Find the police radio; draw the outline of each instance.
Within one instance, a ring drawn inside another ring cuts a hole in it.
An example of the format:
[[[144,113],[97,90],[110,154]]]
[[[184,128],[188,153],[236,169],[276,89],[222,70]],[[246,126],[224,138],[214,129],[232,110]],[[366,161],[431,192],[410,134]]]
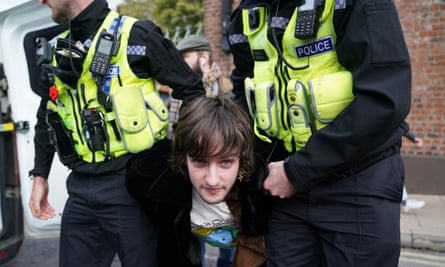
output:
[[[114,35],[105,31],[102,31],[99,37],[96,45],[96,49],[94,54],[90,68],[91,72],[99,76],[103,77],[107,74],[110,62],[110,60],[114,53],[115,39]]]
[[[295,37],[301,39],[308,39],[315,38],[317,34],[319,23],[320,16],[322,12],[322,8],[324,4],[324,0],[302,0],[305,2],[300,6],[298,7],[298,11],[296,24],[295,31]]]

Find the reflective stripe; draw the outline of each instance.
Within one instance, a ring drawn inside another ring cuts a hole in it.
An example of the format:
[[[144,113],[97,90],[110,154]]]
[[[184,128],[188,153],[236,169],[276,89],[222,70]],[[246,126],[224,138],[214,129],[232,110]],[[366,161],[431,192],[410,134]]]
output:
[[[14,123],[2,123],[4,124],[0,124],[0,132],[6,132],[13,131],[14,129]]]
[[[346,8],[347,0],[335,0],[335,7],[336,11],[338,9],[344,9]]]
[[[113,33],[115,31],[116,25],[119,19],[119,17],[115,17],[112,23],[109,28],[109,32]],[[121,31],[125,20],[126,18],[126,16],[122,16],[120,20],[120,23],[118,28],[117,35],[119,37]]]
[[[284,17],[272,17],[271,23],[270,27],[279,28],[285,30],[289,22],[289,19]]]
[[[243,43],[247,43],[248,41],[247,37],[245,35],[241,34],[231,34],[233,35],[229,35],[229,42],[231,45],[236,44]]]

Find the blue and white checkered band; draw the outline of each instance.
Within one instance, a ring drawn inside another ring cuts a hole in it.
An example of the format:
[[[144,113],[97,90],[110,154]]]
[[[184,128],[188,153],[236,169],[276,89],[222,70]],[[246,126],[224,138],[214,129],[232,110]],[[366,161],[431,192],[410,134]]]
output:
[[[289,22],[289,19],[284,17],[272,17],[272,18],[271,22],[270,27],[282,29],[285,30]]]
[[[127,49],[127,55],[135,55],[144,56],[146,53],[146,46],[142,45],[134,45],[132,46],[128,46]]]
[[[118,21],[118,17],[115,17],[113,20],[113,21],[109,28],[108,32],[113,33],[116,27],[117,21]],[[119,36],[125,20],[126,18],[126,16],[122,16],[119,26],[117,34]],[[83,42],[83,46],[87,49],[91,46],[92,40],[90,37]]]
[[[317,40],[313,42],[299,46],[295,46],[294,49],[297,56],[301,58],[302,57],[306,57],[331,51],[334,49],[334,45],[332,37],[329,36],[319,40]]]
[[[335,0],[335,9],[344,9],[346,8],[347,0]]]
[[[109,32],[111,33],[115,31],[119,17],[115,17],[113,20],[113,21],[110,27],[109,28]],[[122,16],[118,27],[118,34],[120,33],[123,26],[124,22],[126,18],[126,16]]]
[[[229,42],[231,45],[236,44],[243,43],[247,43],[248,41],[247,37],[245,35],[241,34],[233,34],[229,36]]]

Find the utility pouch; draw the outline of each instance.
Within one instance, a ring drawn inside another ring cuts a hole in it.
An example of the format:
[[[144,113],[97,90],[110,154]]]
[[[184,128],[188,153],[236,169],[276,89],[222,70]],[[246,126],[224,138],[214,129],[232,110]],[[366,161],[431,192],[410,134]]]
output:
[[[263,27],[264,23],[266,23],[266,13],[267,11],[265,7],[255,7],[247,9],[243,9],[242,13],[243,23],[243,32],[247,35],[256,33],[257,31]]]
[[[252,119],[256,122],[257,115],[255,91],[255,86],[254,82],[251,78],[247,78],[244,80],[245,88],[245,95],[248,108],[250,114]],[[260,132],[257,126],[255,126],[254,129],[255,135],[265,142],[269,142],[270,144],[271,140],[268,137],[264,135],[264,132],[260,133]]]
[[[130,86],[128,87],[123,87],[111,94],[111,98],[118,125],[122,133],[122,137],[126,150],[133,153],[136,153],[149,148],[154,144],[154,137],[148,118],[142,93],[138,87],[134,86]]]
[[[101,111],[95,108],[90,109],[84,109],[81,114],[84,123],[82,128],[84,133],[85,138],[92,152],[101,151],[105,151],[105,143],[107,142],[105,124],[104,118]]]
[[[110,95],[112,101],[113,107],[120,130],[121,130],[122,138],[126,150],[132,153],[136,153],[149,148],[153,145],[156,140],[155,133],[152,128],[152,122],[156,129],[155,121],[150,121],[151,117],[153,117],[147,110],[143,95],[138,86],[129,86],[120,88]]]
[[[164,101],[160,97],[158,92],[153,92],[145,96],[144,101],[145,99],[145,105],[147,109],[148,118],[156,141],[166,138],[166,131],[169,121],[168,122],[169,116],[168,109],[166,106]]]
[[[246,100],[249,112],[252,118],[255,118],[256,109],[255,104],[255,85],[252,79],[251,78],[247,78],[244,80],[245,94]]]
[[[256,126],[260,129],[264,131],[270,136],[276,137],[279,133],[280,128],[278,111],[277,94],[274,82],[264,82],[256,85],[253,92],[254,96],[254,101],[251,105],[255,106],[255,117]]]
[[[287,95],[289,103],[288,108],[288,117],[289,125],[291,129],[293,138],[298,150],[304,146],[311,135],[312,131],[311,130],[312,119],[308,95],[307,89],[301,81],[293,79],[288,82],[287,89]]]
[[[311,80],[308,83],[310,91],[315,120],[315,128],[318,130],[326,126],[330,123],[351,103],[354,98],[352,91],[352,74],[348,71],[341,71]]]
[[[52,110],[48,110],[46,116],[46,121],[50,129],[51,137],[51,141],[55,147],[61,161],[64,165],[69,166],[73,161],[73,160],[77,158],[77,155],[74,149],[74,143],[69,132],[64,125],[58,113]]]

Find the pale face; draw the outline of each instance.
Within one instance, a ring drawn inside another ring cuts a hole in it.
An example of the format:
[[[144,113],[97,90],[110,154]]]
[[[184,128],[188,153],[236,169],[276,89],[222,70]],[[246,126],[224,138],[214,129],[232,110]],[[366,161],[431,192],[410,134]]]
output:
[[[182,55],[185,61],[190,67],[193,71],[198,72],[200,72],[199,57],[200,56],[199,52],[195,51],[185,51],[187,52],[183,52]]]
[[[66,0],[39,0],[41,4],[44,4],[51,8],[52,14],[52,20],[57,23],[60,24],[67,22],[70,18],[72,19],[85,7],[94,0],[84,0],[80,1]]]
[[[212,157],[204,159],[198,159],[187,156],[187,168],[192,185],[199,194],[203,200],[210,204],[215,204],[224,201],[235,182],[239,171],[239,158],[238,154],[232,154],[234,155]]]
[[[194,72],[201,74],[206,73],[210,70],[211,66],[210,57],[210,52],[206,51],[186,51],[181,53],[185,61],[190,67]]]

